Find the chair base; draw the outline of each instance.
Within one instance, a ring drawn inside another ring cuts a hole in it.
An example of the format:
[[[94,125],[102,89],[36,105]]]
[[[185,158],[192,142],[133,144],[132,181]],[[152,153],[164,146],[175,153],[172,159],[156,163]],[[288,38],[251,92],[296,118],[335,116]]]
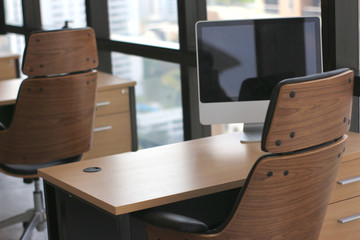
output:
[[[33,192],[34,200],[34,209],[29,210],[24,213],[15,216],[0,222],[0,229],[7,227],[14,224],[20,223],[22,222],[25,228],[25,229],[20,239],[25,240],[30,238],[32,232],[35,228],[39,231],[45,230],[46,226],[46,216],[43,203],[42,192],[40,188],[39,180],[38,179],[34,181],[35,187],[35,191]]]

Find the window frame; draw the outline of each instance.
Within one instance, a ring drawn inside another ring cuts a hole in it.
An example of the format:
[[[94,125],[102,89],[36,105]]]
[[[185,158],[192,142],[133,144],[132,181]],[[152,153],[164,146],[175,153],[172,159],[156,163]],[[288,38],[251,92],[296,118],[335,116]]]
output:
[[[85,2],[86,6],[87,24],[95,29],[97,36],[97,42],[98,46],[100,63],[99,70],[106,72],[111,73],[111,51],[179,64],[181,73],[182,102],[183,112],[184,140],[187,140],[210,136],[211,134],[210,126],[204,126],[200,124],[198,116],[199,112],[197,103],[198,101],[196,81],[197,76],[196,69],[195,34],[194,26],[196,21],[201,20],[206,20],[206,0],[177,0],[178,12],[179,40],[180,49],[170,49],[153,46],[110,40],[107,1],[87,0]],[[327,0],[321,2],[321,6],[322,24],[324,71],[330,70],[336,68],[336,51],[334,51],[336,44],[336,27],[335,0]],[[24,27],[6,25],[5,18],[4,0],[0,0],[0,13],[3,17],[0,18],[0,33],[14,33],[26,35],[35,30],[41,30],[40,0],[22,0]]]

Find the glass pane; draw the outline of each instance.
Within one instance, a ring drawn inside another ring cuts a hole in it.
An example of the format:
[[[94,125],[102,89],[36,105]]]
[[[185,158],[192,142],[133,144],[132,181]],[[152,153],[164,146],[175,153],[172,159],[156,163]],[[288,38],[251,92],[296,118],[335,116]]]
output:
[[[139,149],[151,147],[183,141],[183,127],[182,106],[181,95],[180,72],[180,68],[178,64],[169,63],[161,61],[133,56],[112,52],[112,62],[113,74],[125,78],[137,81],[135,89],[136,97],[136,108],[137,126],[139,145]]]
[[[282,17],[312,16],[319,16],[320,18],[321,13],[320,0],[241,0],[237,1],[229,0],[207,0],[207,8],[208,20],[242,19],[257,18]]]
[[[77,28],[86,27],[87,23],[86,22],[86,15],[85,0],[51,0],[53,1],[45,0],[40,0],[41,13],[42,27],[47,30],[55,29],[59,29],[65,26],[65,21],[68,21],[69,23],[68,27]]]
[[[0,52],[7,52],[20,55],[19,62],[19,67],[21,67],[22,61],[22,56],[24,51],[25,45],[25,39],[23,35],[15,34],[5,34],[7,35],[0,36]],[[20,68],[20,75],[23,76],[23,75]]]
[[[321,11],[320,0],[207,0],[207,14],[208,20],[218,20],[241,19],[268,18],[281,17],[317,16],[321,17]],[[227,132],[240,131],[243,129],[243,123],[238,124],[222,124],[212,125],[212,134],[215,135]]]
[[[6,24],[10,25],[21,26],[23,25],[23,20],[22,7],[21,0],[5,0],[4,5],[5,3],[5,18]]]
[[[119,1],[117,0],[108,0],[108,7],[110,30],[110,38],[113,40],[150,45],[168,48],[179,49],[178,38],[177,2],[176,0],[150,0],[152,1],[128,0]]]

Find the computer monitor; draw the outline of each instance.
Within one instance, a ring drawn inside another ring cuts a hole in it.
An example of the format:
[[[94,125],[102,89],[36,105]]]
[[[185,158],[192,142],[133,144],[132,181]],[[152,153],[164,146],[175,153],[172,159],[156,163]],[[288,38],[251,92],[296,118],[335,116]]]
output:
[[[262,128],[273,87],[280,81],[284,79],[308,75],[322,72],[322,59],[320,21],[319,17],[300,17],[298,18],[282,18],[249,20],[201,21],[196,24],[196,31],[198,74],[199,100],[200,122],[205,125],[212,124],[239,123],[245,123],[243,137],[248,138],[242,141],[260,141]]]

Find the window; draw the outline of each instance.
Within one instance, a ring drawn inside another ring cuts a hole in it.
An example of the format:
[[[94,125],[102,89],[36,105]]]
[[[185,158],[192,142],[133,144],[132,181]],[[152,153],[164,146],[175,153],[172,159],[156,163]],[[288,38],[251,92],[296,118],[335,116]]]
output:
[[[18,34],[26,34],[31,31],[32,23],[23,24],[22,11],[26,12],[30,19],[41,11],[41,19],[44,30],[62,28],[67,20],[70,27],[85,27],[87,22],[96,29],[98,39],[99,55],[102,60],[102,70],[110,72],[112,66],[115,73],[122,77],[128,77],[140,82],[135,88],[137,104],[144,103],[141,94],[141,84],[146,83],[150,77],[145,76],[143,68],[139,72],[131,71],[135,76],[129,75],[129,69],[134,66],[130,57],[143,64],[148,61],[158,65],[165,76],[165,68],[160,65],[170,66],[177,70],[178,82],[185,89],[177,91],[184,97],[178,106],[185,109],[183,113],[183,127],[186,140],[206,136],[210,133],[208,126],[203,126],[198,122],[196,93],[195,86],[196,81],[195,46],[193,28],[195,21],[206,19],[206,9],[208,20],[270,17],[302,15],[306,16],[313,15],[320,16],[320,7],[324,10],[324,16],[331,16],[323,24],[335,29],[333,22],[335,14],[334,1],[323,1],[322,7],[319,0],[185,0],[110,0],[104,1],[82,0],[39,0],[41,10],[27,1],[17,0],[4,0],[5,6],[6,31]],[[0,41],[2,49],[14,49],[14,43],[4,45],[4,41],[9,42],[25,42],[22,35],[19,40],[7,40],[8,36],[2,36]],[[326,47],[324,53],[330,50],[333,54],[323,59],[335,63],[337,53],[333,53],[335,42]],[[344,12],[355,9],[342,2],[335,9],[344,8]],[[334,40],[335,30],[322,37],[327,41]],[[121,56],[119,61],[113,56],[121,53],[134,54]],[[162,85],[161,76],[157,76],[157,82]],[[108,15],[109,19],[104,19],[104,15]],[[357,28],[349,30],[355,33]],[[147,75],[151,75],[149,70]],[[110,56],[113,50],[112,58]]]
[[[177,4],[176,0],[150,0],[146,1],[134,0],[108,0],[108,8],[110,27],[110,39],[114,40],[162,47],[175,49],[179,49],[178,38]]]
[[[42,27],[46,30],[57,29],[64,27],[66,21],[68,21],[68,26],[74,28],[78,28],[87,26],[86,21],[85,0],[40,0],[41,12]]]
[[[15,34],[8,34],[4,36],[1,36],[0,39],[0,51],[9,52],[22,55],[24,50],[25,44],[24,36],[23,35]]]
[[[281,1],[273,0],[242,0],[238,1],[222,0],[207,0],[207,6],[208,20],[242,19],[257,18],[282,17],[312,16],[321,16],[320,0],[285,0]]]
[[[113,74],[125,78],[131,79],[137,81],[135,90],[136,98],[136,112],[139,149],[157,146],[172,143],[183,141],[183,122],[181,98],[180,69],[178,64],[171,63],[112,52],[112,62]]]
[[[23,20],[22,7],[21,0],[5,0],[4,2],[5,6],[5,10],[7,14],[6,13],[5,18],[6,24],[10,25],[21,26],[23,25]]]
[[[21,67],[22,61],[22,56],[24,51],[25,45],[25,39],[23,35],[16,34],[12,33],[10,33],[3,36],[0,36],[0,52],[7,52],[20,55],[19,62],[19,67]],[[20,70],[20,76],[23,76],[21,69]]]

